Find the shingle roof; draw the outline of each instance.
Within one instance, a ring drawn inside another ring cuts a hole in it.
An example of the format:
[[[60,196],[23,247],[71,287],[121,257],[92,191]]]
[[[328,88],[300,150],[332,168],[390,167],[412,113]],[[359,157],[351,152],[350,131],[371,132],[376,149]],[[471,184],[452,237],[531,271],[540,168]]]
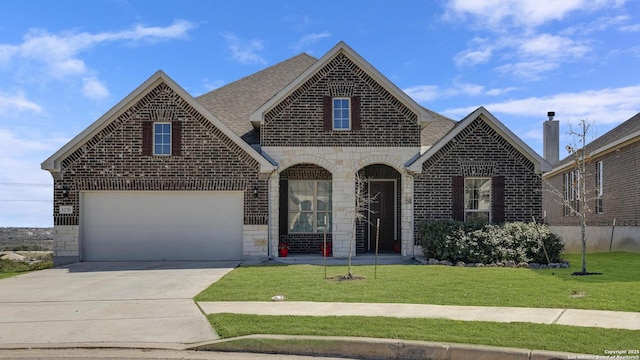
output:
[[[207,93],[197,97],[195,99],[245,141],[250,144],[260,144],[259,133],[254,129],[249,119],[250,115],[258,109],[280,91],[288,85],[318,60],[318,59],[303,53]],[[421,146],[430,146],[434,144],[454,127],[455,121],[435,112],[425,108],[426,111],[432,115],[434,120],[421,130]]]
[[[626,136],[636,132],[640,131],[640,112],[626,121],[586,145],[585,150],[586,148],[587,153],[592,152],[616,141],[621,139]],[[571,161],[574,159],[573,155],[569,155],[561,160],[555,167],[563,165]]]
[[[456,125],[456,121],[439,114],[427,109],[433,116],[434,120],[421,130],[421,146],[432,146],[439,140],[443,137]]]
[[[318,60],[308,55],[303,53],[294,57],[207,93],[196,98],[202,105],[244,140],[251,144],[259,144],[259,137],[249,120],[249,116],[278,92]]]

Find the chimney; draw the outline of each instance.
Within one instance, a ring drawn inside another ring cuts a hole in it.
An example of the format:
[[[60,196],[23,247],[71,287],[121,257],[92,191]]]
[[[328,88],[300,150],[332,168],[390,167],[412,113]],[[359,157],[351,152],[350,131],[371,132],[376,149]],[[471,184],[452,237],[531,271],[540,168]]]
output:
[[[552,166],[558,163],[559,159],[559,121],[553,119],[556,113],[551,111],[547,113],[548,120],[544,122],[543,127],[543,156],[546,161],[549,162]]]

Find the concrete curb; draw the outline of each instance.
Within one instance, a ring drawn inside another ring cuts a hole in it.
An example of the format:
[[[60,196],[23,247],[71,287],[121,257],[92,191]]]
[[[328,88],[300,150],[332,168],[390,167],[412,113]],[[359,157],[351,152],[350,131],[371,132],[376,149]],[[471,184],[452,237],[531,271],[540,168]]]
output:
[[[469,359],[486,360],[539,360],[593,358],[593,355],[499,347],[492,346],[416,341],[370,338],[345,337],[299,336],[264,335],[250,335],[234,338],[217,340],[213,342],[200,344],[189,349],[201,351],[240,352],[282,354],[308,356],[342,357],[377,360],[402,360],[419,359],[442,360],[465,360]]]

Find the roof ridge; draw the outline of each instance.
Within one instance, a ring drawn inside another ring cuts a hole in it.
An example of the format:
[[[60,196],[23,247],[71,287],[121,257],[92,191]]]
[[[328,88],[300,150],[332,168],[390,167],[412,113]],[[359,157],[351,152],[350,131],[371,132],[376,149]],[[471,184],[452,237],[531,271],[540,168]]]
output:
[[[242,81],[246,81],[248,79],[254,78],[264,74],[264,73],[285,63],[292,61],[301,57],[306,57],[317,61],[318,59],[304,52],[279,62],[240,78],[210,91],[195,97],[197,99],[203,97],[219,90],[235,84]]]

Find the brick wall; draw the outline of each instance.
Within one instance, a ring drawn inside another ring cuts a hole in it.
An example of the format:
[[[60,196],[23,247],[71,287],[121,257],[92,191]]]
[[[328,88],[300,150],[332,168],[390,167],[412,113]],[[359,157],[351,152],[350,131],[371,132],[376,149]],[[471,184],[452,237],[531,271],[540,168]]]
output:
[[[616,226],[640,226],[640,189],[637,182],[640,177],[640,142],[636,142],[613,151],[593,158],[587,165],[586,183],[588,192],[587,199],[591,212],[587,214],[587,224],[591,226],[603,226],[612,225],[614,217],[616,221]],[[557,203],[563,199],[546,190],[543,195],[544,199],[544,206],[547,216],[547,222],[551,225],[559,226],[570,225],[579,225],[580,220],[578,216],[565,216],[563,210],[563,204]],[[603,210],[601,214],[595,214],[595,191],[596,181],[595,177],[596,165],[598,161],[603,161]],[[566,171],[545,179],[544,185],[547,190],[551,186],[563,194],[563,175],[569,171]]]
[[[338,55],[272,110],[265,115],[264,123],[261,127],[261,146],[387,146],[391,147],[420,146],[420,127],[417,122],[417,115],[409,109],[343,54]],[[360,109],[361,129],[357,131],[324,131],[323,122],[323,96],[359,96],[361,104]]]
[[[453,218],[452,209],[452,176],[503,176],[505,180],[504,197],[504,221],[532,221],[532,217],[540,220],[542,213],[541,177],[536,174],[534,164],[496,132],[485,122],[478,117],[453,139],[423,164],[422,173],[414,176],[414,236],[416,244],[420,244],[420,234],[419,229],[421,221],[430,220],[449,219]]]
[[[268,215],[267,195],[268,191],[267,181],[259,179],[259,163],[249,155],[165,84],[161,83],[115,119],[62,162],[61,178],[54,181],[54,225],[79,225],[79,195],[81,191],[103,191],[194,190],[211,191],[226,190],[245,191],[244,225],[263,225],[267,223]],[[181,156],[142,156],[142,125],[143,121],[169,121],[182,123]],[[59,205],[74,205],[73,214],[58,214]],[[70,188],[68,197],[63,196],[63,187]],[[253,196],[254,187],[258,188],[258,198]]]

